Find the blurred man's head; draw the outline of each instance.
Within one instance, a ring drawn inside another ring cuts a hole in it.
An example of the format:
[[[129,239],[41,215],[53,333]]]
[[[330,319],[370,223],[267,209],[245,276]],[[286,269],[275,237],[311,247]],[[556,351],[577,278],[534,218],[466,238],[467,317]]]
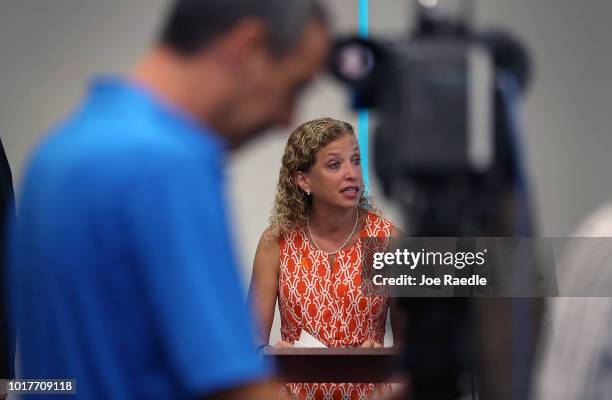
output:
[[[228,139],[232,147],[237,147],[265,129],[290,123],[298,94],[322,66],[329,48],[329,35],[323,10],[316,0],[177,0],[171,8],[169,18],[163,29],[158,46],[145,60],[136,72],[136,78],[151,86],[184,111],[210,125]]]

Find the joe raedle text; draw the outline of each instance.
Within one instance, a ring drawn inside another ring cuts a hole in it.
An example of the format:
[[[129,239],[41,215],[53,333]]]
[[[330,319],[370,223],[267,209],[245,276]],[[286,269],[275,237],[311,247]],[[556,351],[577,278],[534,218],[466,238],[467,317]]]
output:
[[[424,275],[418,277],[407,275],[402,275],[398,277],[384,277],[379,274],[373,276],[373,283],[378,286],[461,286],[487,286],[487,279],[477,274],[475,274],[469,277],[463,277],[459,278],[449,274],[445,274],[441,277],[428,277]]]

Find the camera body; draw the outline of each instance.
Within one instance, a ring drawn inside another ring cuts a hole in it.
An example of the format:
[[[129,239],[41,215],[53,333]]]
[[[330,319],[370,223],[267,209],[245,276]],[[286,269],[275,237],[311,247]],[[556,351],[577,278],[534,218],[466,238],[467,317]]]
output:
[[[433,37],[385,44],[353,38],[339,44],[340,52],[362,52],[361,57],[371,70],[361,78],[350,80],[345,75],[343,80],[355,90],[355,108],[367,107],[376,109],[380,121],[375,133],[376,169],[385,184],[394,181],[399,175],[420,179],[434,178],[455,173],[485,172],[491,168],[495,154],[493,131],[493,71],[490,55],[483,46],[463,38]],[[337,67],[346,74],[349,68]],[[348,56],[340,54],[341,59]]]

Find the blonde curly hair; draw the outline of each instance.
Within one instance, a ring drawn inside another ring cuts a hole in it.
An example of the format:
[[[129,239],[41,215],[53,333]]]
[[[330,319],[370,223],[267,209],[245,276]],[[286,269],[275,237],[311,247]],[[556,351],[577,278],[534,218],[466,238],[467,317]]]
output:
[[[305,226],[307,217],[311,206],[311,199],[301,189],[294,180],[294,173],[299,172],[307,173],[315,163],[315,155],[322,148],[334,141],[346,135],[355,135],[353,127],[348,123],[330,118],[320,118],[306,122],[295,129],[289,137],[282,160],[272,214],[270,220],[269,232],[274,238],[279,239],[285,234]],[[359,201],[359,207],[379,215],[380,211],[363,191]]]

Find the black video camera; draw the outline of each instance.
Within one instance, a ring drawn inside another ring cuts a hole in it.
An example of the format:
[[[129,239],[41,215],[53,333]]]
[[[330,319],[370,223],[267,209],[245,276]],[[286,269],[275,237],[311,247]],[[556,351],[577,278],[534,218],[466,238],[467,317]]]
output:
[[[409,233],[424,236],[469,236],[513,233],[516,226],[504,218],[506,205],[519,180],[518,150],[510,124],[509,105],[500,86],[508,80],[522,93],[529,82],[530,68],[527,54],[521,43],[509,34],[499,31],[476,34],[471,23],[471,2],[467,0],[417,0],[416,5],[416,28],[406,40],[371,40],[355,37],[339,40],[334,48],[331,67],[334,74],[353,91],[354,108],[370,108],[376,111],[378,124],[375,131],[374,154],[375,167],[386,194],[402,202],[409,221],[406,225],[413,227]]]

